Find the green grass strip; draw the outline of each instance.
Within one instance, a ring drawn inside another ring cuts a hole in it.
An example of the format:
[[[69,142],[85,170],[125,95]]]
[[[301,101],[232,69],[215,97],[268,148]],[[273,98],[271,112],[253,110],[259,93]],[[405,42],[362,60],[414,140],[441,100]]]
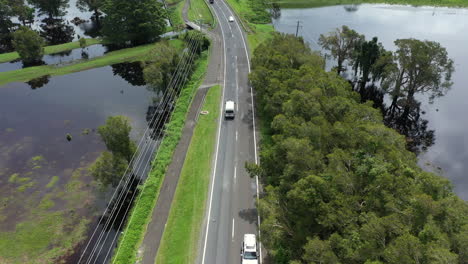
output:
[[[173,25],[173,29],[176,29],[181,27],[184,25],[184,21],[182,15],[182,10],[184,5],[184,1],[181,1],[179,2],[169,6],[168,8],[168,12],[170,20]]]
[[[194,22],[198,22],[198,20],[202,20],[202,23],[211,25],[212,27],[214,24],[214,19],[212,14],[205,0],[190,0],[190,2],[188,12],[188,16],[189,20]]]
[[[76,42],[70,42],[68,43],[44,47],[44,54],[51,54],[58,53],[71,50],[73,49],[80,48],[79,41],[74,41]],[[12,61],[20,58],[18,53],[16,52],[9,52],[11,53],[6,53],[0,54],[0,63]],[[102,43],[102,40],[100,39],[87,38],[86,41],[86,46],[88,46]]]
[[[208,53],[204,52],[201,58],[197,61],[195,70],[188,83],[182,90],[175,107],[171,120],[166,127],[166,135],[159,148],[158,154],[152,162],[152,169],[142,188],[142,192],[140,197],[138,203],[134,205],[128,219],[131,219],[127,225],[124,232],[119,239],[119,249],[113,259],[113,264],[124,264],[135,263],[137,254],[138,248],[143,239],[154,208],[156,204],[162,182],[163,182],[167,168],[171,162],[173,153],[181,137],[187,114],[191,104],[191,99],[195,93],[202,81],[208,65]]]
[[[41,66],[29,67],[17,70],[5,72],[0,75],[0,86],[12,82],[24,82],[46,75],[54,76],[67,74],[105,66],[125,62],[131,62],[138,61],[144,58],[151,49],[153,48],[154,44],[149,44],[132,48],[124,49],[111,52],[108,53],[103,56],[94,58],[89,60],[77,60],[72,64],[65,66],[45,65]],[[181,40],[176,39],[168,41],[173,45],[178,46]]]
[[[217,123],[219,116],[221,90],[221,86],[218,85],[213,87],[208,91],[203,108],[209,112],[207,115],[200,115],[199,119],[194,131],[181,174],[168,219],[156,260],[156,263],[172,264],[177,263],[183,264],[188,263],[193,263],[196,258],[198,242],[204,214],[209,184],[212,157],[215,149],[215,143],[217,127]]]
[[[326,6],[348,4],[374,3],[395,4],[407,5],[418,6],[426,6],[461,7],[468,7],[468,1],[464,0],[285,0],[281,1],[275,1],[280,4],[281,8],[309,8]]]
[[[247,39],[249,46],[250,51],[252,54],[255,49],[259,45],[264,41],[270,38],[275,30],[272,24],[252,24],[251,22],[250,27],[252,29],[252,33],[251,33],[247,35]]]

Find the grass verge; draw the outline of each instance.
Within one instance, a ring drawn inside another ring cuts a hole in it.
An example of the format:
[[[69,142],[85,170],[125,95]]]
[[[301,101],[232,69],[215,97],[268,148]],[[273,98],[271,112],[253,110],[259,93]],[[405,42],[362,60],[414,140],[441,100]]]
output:
[[[184,5],[184,1],[180,1],[178,2],[172,3],[168,8],[168,12],[170,20],[173,26],[173,29],[178,29],[183,27],[184,25],[184,21],[182,15],[182,10]]]
[[[107,53],[103,56],[87,60],[76,60],[72,65],[62,66],[48,65],[31,67],[2,73],[0,80],[0,86],[11,82],[24,82],[46,75],[54,76],[67,74],[114,64],[118,63],[139,61],[145,57],[148,52],[152,49],[154,44],[149,44],[132,48],[124,49]],[[181,40],[176,39],[174,40],[169,40],[170,43],[177,46]]]
[[[197,20],[202,20],[203,25],[204,24],[208,24],[211,26],[215,25],[214,24],[214,19],[212,14],[205,0],[190,0],[190,2],[188,12],[188,17],[190,21],[197,22]]]
[[[199,119],[194,131],[181,174],[168,219],[155,263],[191,263],[196,258],[197,250],[197,245],[204,214],[209,184],[212,156],[214,152],[214,148],[217,128],[217,122],[219,115],[221,90],[221,86],[218,85],[213,87],[208,91],[203,108],[210,113],[206,115],[200,115]]]
[[[142,187],[142,192],[138,203],[135,204],[128,219],[133,219],[126,226],[124,233],[119,241],[119,250],[114,257],[112,263],[117,264],[122,264],[135,263],[139,244],[142,242],[146,231],[147,225],[151,218],[152,211],[156,204],[162,182],[163,182],[166,170],[172,159],[172,155],[180,139],[188,110],[191,104],[191,99],[201,82],[206,71],[208,63],[208,53],[204,52],[202,56],[196,63],[195,70],[188,83],[182,90],[175,107],[171,120],[166,127],[166,135],[159,148],[158,154],[152,162],[152,169],[147,179]]]
[[[74,42],[70,42],[68,43],[44,47],[44,54],[52,54],[66,51],[78,48],[80,48],[78,40]],[[18,53],[16,52],[9,52],[11,53],[6,53],[0,54],[0,63],[2,63],[12,61],[20,58]],[[87,38],[86,41],[86,46],[88,46],[102,43],[102,40],[100,39]]]
[[[349,4],[374,3],[397,4],[417,6],[433,6],[456,7],[468,7],[468,1],[464,0],[286,0],[278,2],[282,8],[311,8],[316,7],[336,5]]]
[[[242,25],[247,32],[247,39],[249,46],[249,50],[251,54],[252,54],[256,47],[265,40],[271,37],[271,33],[274,32],[274,28],[272,24],[267,23],[268,19],[266,18],[264,13],[256,11],[259,7],[258,6],[259,0],[252,1],[244,0],[227,0],[227,2],[241,20]]]

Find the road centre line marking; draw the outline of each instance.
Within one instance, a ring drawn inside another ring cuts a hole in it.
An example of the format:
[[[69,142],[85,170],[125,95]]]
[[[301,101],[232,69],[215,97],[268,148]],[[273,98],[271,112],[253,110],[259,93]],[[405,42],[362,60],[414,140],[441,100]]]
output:
[[[255,164],[258,164],[257,147],[256,135],[255,116],[255,111],[253,95],[253,89],[251,85],[250,88],[251,92],[252,112],[253,117],[252,120],[253,126],[254,146],[255,160]],[[247,59],[248,67],[249,74],[251,70],[249,55],[247,48],[246,42],[242,31],[237,20],[234,21],[238,28],[242,38],[246,55]],[[262,251],[261,242],[259,242],[260,264],[262,264],[263,260],[262,255]],[[259,240],[261,236],[260,224],[261,226],[260,215],[259,213],[258,216],[258,224]],[[258,175],[256,175],[257,193],[257,203],[259,200],[259,194]],[[231,9],[230,9],[224,1],[225,0],[221,0],[221,1],[228,10],[231,15],[232,15]]]
[[[207,225],[205,233],[205,239],[202,258],[202,264],[206,263],[205,262],[206,250],[209,231],[209,226],[211,221],[210,219],[214,188],[216,179],[216,172],[217,162],[219,151],[220,134],[222,118],[222,113],[219,117],[218,130],[218,134],[216,150],[216,154],[214,163],[213,176],[213,181],[210,196],[208,213],[207,220]],[[227,66],[226,53],[226,42],[223,28],[220,23],[220,27],[222,35],[223,40],[224,62],[224,77],[222,95],[221,101],[224,102],[224,94],[226,86],[226,70]],[[223,103],[220,104],[220,114],[223,110]],[[217,12],[213,12],[216,16],[219,22],[220,20]]]

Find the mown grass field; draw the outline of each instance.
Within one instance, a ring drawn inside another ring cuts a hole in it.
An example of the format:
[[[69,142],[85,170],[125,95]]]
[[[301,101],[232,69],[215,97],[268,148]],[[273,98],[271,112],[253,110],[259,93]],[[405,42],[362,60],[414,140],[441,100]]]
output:
[[[11,82],[24,82],[46,75],[54,76],[67,74],[105,66],[125,62],[132,62],[142,60],[151,49],[153,48],[154,44],[149,44],[131,48],[124,49],[107,53],[103,56],[87,60],[77,60],[72,64],[65,66],[61,66],[47,65],[31,67],[2,73],[0,77],[0,86]],[[168,41],[173,45],[180,46],[181,40],[176,39]]]
[[[208,65],[208,53],[204,52],[201,57],[196,63],[195,70],[189,81],[182,90],[177,102],[170,121],[166,127],[166,135],[159,148],[159,150],[152,163],[152,169],[147,179],[142,187],[142,192],[138,202],[132,209],[128,219],[130,219],[119,241],[119,250],[115,253],[112,264],[122,264],[135,263],[137,254],[138,248],[144,237],[147,225],[151,218],[152,211],[154,208],[158,198],[161,185],[164,180],[166,170],[172,159],[173,153],[180,139],[188,110],[191,104],[192,97],[202,81]]]
[[[201,20],[203,24],[208,24],[212,26],[214,25],[214,19],[212,14],[205,0],[190,0],[190,5],[188,11],[188,17],[191,21],[196,22],[198,22],[198,20]]]
[[[468,1],[464,0],[281,0],[275,2],[280,4],[281,8],[308,8],[326,6],[348,4],[374,3],[399,4],[403,5],[424,6],[433,6],[456,7],[468,7]]]
[[[44,54],[52,54],[66,51],[78,48],[80,48],[78,40],[74,42],[70,42],[68,43],[44,47]],[[20,58],[18,53],[16,52],[9,52],[11,53],[6,53],[0,54],[0,63],[12,61]],[[96,44],[100,44],[104,41],[100,39],[96,39],[88,38],[86,40],[86,46],[94,45]]]
[[[202,109],[210,112],[206,115],[200,115],[195,129],[190,144],[181,174],[168,219],[156,259],[156,263],[191,263],[196,258],[198,242],[204,214],[209,184],[212,157],[215,149],[215,141],[217,130],[217,121],[219,117],[220,106],[221,86],[217,86],[211,87],[206,96],[204,105]]]

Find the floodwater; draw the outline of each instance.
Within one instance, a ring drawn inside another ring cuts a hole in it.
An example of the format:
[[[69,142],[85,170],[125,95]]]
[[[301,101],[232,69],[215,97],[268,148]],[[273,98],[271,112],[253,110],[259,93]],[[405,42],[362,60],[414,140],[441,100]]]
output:
[[[339,6],[299,9],[281,9],[279,18],[274,20],[274,25],[277,31],[287,33],[295,34],[297,29],[297,22],[299,21],[299,32],[314,50],[321,50],[317,43],[320,34],[325,34],[345,24],[359,33],[365,35],[368,41],[376,35],[387,50],[395,50],[394,40],[404,38],[413,38],[438,42],[447,49],[449,56],[455,63],[455,72],[452,77],[453,85],[448,94],[435,100],[434,104],[429,104],[423,94],[421,98],[422,117],[428,121],[428,128],[435,131],[435,143],[418,156],[420,166],[427,170],[436,172],[451,180],[455,191],[462,199],[468,200],[468,123],[466,115],[468,108],[466,101],[468,97],[468,53],[467,49],[468,37],[468,9],[460,9],[363,4],[361,5]]]
[[[154,107],[152,98],[155,94],[146,88],[138,63],[115,65],[57,77],[46,77],[42,84],[34,87],[25,83],[13,83],[0,87],[0,245],[5,242],[2,238],[8,237],[11,243],[20,242],[24,234],[45,238],[54,237],[53,242],[27,252],[13,251],[9,252],[7,247],[0,249],[0,259],[34,259],[42,263],[44,256],[34,255],[38,252],[49,251],[52,244],[66,263],[76,263],[85,242],[96,225],[100,214],[109,201],[112,188],[100,187],[86,170],[105,148],[96,130],[109,116],[124,115],[130,119],[132,127],[131,137],[136,141],[140,138],[147,126],[147,112]],[[112,235],[119,231],[114,226],[105,230]],[[70,242],[74,246],[71,252],[67,246]],[[47,219],[52,219],[53,225],[47,225]],[[67,134],[71,134],[71,140],[67,141]],[[60,248],[68,249],[62,252]]]
[[[106,46],[99,44],[94,44],[96,45],[91,45],[83,49],[79,48],[64,52],[46,55],[43,56],[42,60],[44,64],[51,65],[55,64],[62,65],[76,61],[74,60],[84,59],[82,52],[85,52],[87,56],[86,59],[91,59],[96,57],[103,56],[108,50]],[[0,73],[3,72],[21,69],[28,66],[24,66],[21,60],[17,60],[9,62],[0,63]]]

